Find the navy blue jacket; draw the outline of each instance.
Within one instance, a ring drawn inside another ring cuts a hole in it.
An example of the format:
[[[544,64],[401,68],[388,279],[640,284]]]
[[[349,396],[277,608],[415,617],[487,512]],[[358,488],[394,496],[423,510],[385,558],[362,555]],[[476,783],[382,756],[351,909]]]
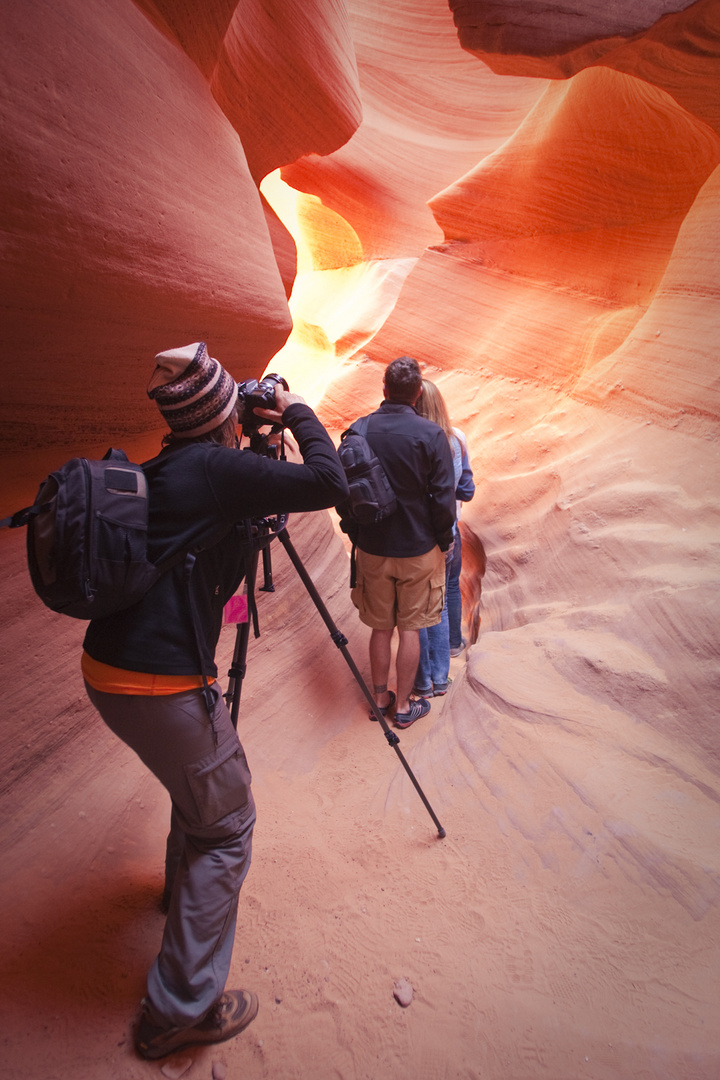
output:
[[[413,406],[384,401],[378,410],[370,414],[366,439],[381,462],[398,500],[398,510],[379,523],[357,526],[356,545],[366,553],[390,557],[410,557],[425,554],[438,544],[445,551],[451,543],[456,515],[455,485],[452,454],[447,436],[438,425],[418,415]]]
[[[284,513],[319,510],[332,506],[349,494],[344,474],[331,439],[310,407],[296,402],[284,411],[283,422],[297,439],[304,463],[278,461],[247,450],[239,450],[211,443],[189,441],[166,449],[143,466],[149,489],[149,557],[156,562],[222,536],[221,540],[198,554],[190,585],[201,631],[204,674],[217,676],[214,654],[222,624],[222,609],[244,578],[250,550],[245,541],[244,521]],[[95,660],[127,670],[172,675],[200,675],[201,668],[182,563],[165,573],[138,604],[120,613],[90,622],[84,641],[85,650]]]

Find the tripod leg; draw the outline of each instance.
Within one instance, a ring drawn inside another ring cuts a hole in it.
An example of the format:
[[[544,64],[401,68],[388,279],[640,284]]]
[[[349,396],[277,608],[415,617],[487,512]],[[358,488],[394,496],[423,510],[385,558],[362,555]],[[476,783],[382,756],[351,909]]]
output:
[[[334,623],[310,577],[284,528],[276,534],[289,556],[314,603],[325,623],[335,644],[339,648],[372,709],[376,720],[381,724],[389,745],[394,749],[397,755],[436,827],[440,838],[444,838],[447,834],[435,814],[398,746],[399,738],[389,727],[347,648],[347,640]]]
[[[242,682],[246,671],[246,664],[251,620],[256,621],[254,589],[258,562],[258,550],[255,549],[249,561],[246,577],[248,609],[246,622],[237,625],[235,646],[232,663],[228,673],[228,689],[225,695],[226,703],[229,707],[233,726],[237,729]]]
[[[246,672],[246,661],[249,636],[249,622],[238,624],[236,632],[236,643],[232,663],[228,673],[228,689],[225,695],[226,704],[230,707],[230,713],[233,726],[237,729],[242,682]]]

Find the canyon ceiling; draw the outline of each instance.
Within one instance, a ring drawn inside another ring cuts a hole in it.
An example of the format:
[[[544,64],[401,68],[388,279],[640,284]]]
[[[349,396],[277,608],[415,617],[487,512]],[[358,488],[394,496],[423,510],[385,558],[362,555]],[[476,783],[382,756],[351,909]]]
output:
[[[469,442],[478,491],[463,512],[465,617],[472,644],[442,716],[416,751],[437,791],[463,776],[462,813],[489,819],[547,871],[626,881],[630,900],[671,923],[691,954],[697,933],[715,958],[720,937],[719,532],[720,154],[720,0],[543,3],[532,0],[135,0],[1,0],[2,280],[5,352],[0,403],[1,517],[32,499],[44,473],[75,453],[101,453],[111,443],[150,457],[157,442],[157,414],[144,393],[155,352],[202,339],[238,380],[271,369],[285,374],[335,434],[380,400],[383,366],[396,355],[413,354],[440,388]],[[48,747],[66,757],[66,777],[52,773],[56,800],[79,776],[72,748],[89,713],[77,667],[82,627],[44,612],[27,584],[21,535],[3,530],[3,683],[7,804],[36,822],[48,777]],[[711,1078],[720,1046],[709,959],[699,969],[690,965],[657,1007],[658,1027],[673,1031],[675,1064],[696,1052],[699,1071],[666,1075]],[[347,597],[344,546],[324,517],[298,523],[296,540],[318,542],[318,584],[356,625]],[[339,729],[298,720],[302,752],[277,737],[265,749],[267,768],[308,768]],[[301,657],[286,656],[289,685],[313,669],[322,680],[326,648],[321,627],[307,632]],[[289,635],[293,617],[288,609],[272,626],[279,639]],[[18,824],[9,838],[20,868],[23,830]],[[673,1019],[679,999],[692,1001],[683,1024]],[[621,1004],[607,1028],[623,1024]]]

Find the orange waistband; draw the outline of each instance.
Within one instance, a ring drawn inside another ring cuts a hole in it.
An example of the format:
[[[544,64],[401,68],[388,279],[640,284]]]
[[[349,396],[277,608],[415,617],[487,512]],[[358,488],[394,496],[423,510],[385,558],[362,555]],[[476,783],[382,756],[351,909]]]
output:
[[[83,651],[81,662],[82,674],[88,684],[98,691],[115,694],[154,696],[174,694],[201,687],[203,682],[201,675],[165,675],[132,671],[111,666],[95,660]],[[212,677],[208,677],[206,682],[211,683],[216,680]]]

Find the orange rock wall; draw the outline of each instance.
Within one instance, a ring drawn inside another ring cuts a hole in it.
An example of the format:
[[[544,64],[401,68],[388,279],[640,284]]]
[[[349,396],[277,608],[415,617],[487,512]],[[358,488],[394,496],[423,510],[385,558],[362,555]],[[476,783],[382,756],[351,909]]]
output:
[[[73,0],[58,7],[40,0],[4,5],[2,43],[2,200],[4,336],[11,363],[4,368],[0,452],[75,444],[147,430],[157,419],[143,392],[152,355],[160,349],[205,338],[237,378],[258,374],[288,336],[291,324],[286,297],[295,274],[294,243],[261,198],[252,175],[311,151],[329,152],[348,139],[360,117],[353,53],[343,4],[282,3],[282,19],[266,4],[243,4],[241,18],[227,5],[136,5],[128,0],[102,0],[92,6]],[[38,387],[53,409],[38,409]]]
[[[142,392],[151,355],[169,342],[204,338],[238,377],[262,370],[291,329],[286,299],[295,279],[295,243],[256,187],[273,168],[308,196],[299,209],[314,265],[331,272],[353,269],[332,334],[320,322],[331,317],[317,304],[317,334],[337,357],[319,408],[333,428],[378,400],[381,365],[402,352],[413,352],[445,386],[456,420],[469,431],[484,482],[504,492],[505,447],[522,430],[564,485],[562,440],[545,440],[546,415],[573,409],[574,424],[615,431],[618,419],[704,440],[700,452],[714,441],[718,406],[714,347],[718,330],[716,297],[719,4],[644,4],[603,14],[587,3],[550,13],[540,4],[452,4],[462,52],[445,5],[326,3],[173,4],[158,0],[53,6],[33,0],[7,11],[5,49],[4,288],[7,315],[2,437],[14,495],[24,483],[28,495],[47,456],[143,435],[157,420]],[[481,576],[490,521],[484,496],[466,510],[465,525],[477,575],[465,575],[469,624],[476,633],[483,620]],[[490,551],[484,593],[487,603],[498,568]],[[511,509],[517,484],[511,471],[500,505]],[[555,526],[543,517],[527,527],[549,536]],[[710,491],[716,462],[698,462]],[[52,408],[38,410],[38,387]]]
[[[702,2],[671,13],[657,5],[635,6],[620,28],[586,6],[595,23],[584,46],[564,39],[571,19],[534,10],[548,38],[529,55],[509,49],[516,20],[506,19],[507,53],[486,55],[477,42],[494,36],[499,9],[476,4],[473,51],[498,71],[549,76],[529,102],[525,83],[512,84],[526,106],[515,127],[470,168],[427,200],[444,238],[431,242],[407,275],[394,308],[356,354],[344,357],[321,403],[325,417],[336,426],[377,403],[383,364],[406,351],[418,357],[445,392],[455,422],[468,433],[479,483],[477,499],[464,510],[465,564],[463,587],[469,631],[478,639],[468,675],[479,696],[476,707],[501,720],[505,708],[529,719],[536,706],[572,726],[575,708],[599,719],[604,707],[646,721],[657,734],[689,744],[716,767],[720,757],[713,703],[716,674],[717,563],[711,536],[718,523],[717,376],[717,251],[719,5]],[[282,171],[287,180],[319,194],[351,223],[368,258],[405,258],[412,250],[383,230],[382,202],[372,191],[354,201],[336,195],[345,176],[354,194],[373,138],[394,152],[393,130],[373,114],[344,148],[322,161],[312,157]],[[378,47],[373,59],[358,55],[361,86],[367,62],[377,86],[395,70]],[[400,211],[409,222],[422,195],[413,181],[396,185]],[[514,664],[520,655],[529,663],[527,685]],[[559,704],[566,692],[580,695],[568,712]],[[705,889],[702,872],[696,881],[699,907]],[[318,245],[324,244],[323,222],[318,214]],[[391,15],[376,18],[390,34]],[[422,112],[427,139],[435,129]]]
[[[418,356],[468,437],[478,490],[462,513],[464,628],[472,647],[456,664],[451,693],[402,739],[449,831],[445,846],[426,842],[414,796],[396,767],[370,755],[367,710],[299,584],[279,557],[278,593],[263,600],[263,637],[253,647],[243,721],[264,813],[258,875],[243,903],[259,946],[252,973],[265,980],[265,1040],[232,1043],[238,1076],[259,1068],[297,1077],[430,1075],[545,1076],[717,1078],[720,1055],[717,970],[720,935],[720,740],[717,726],[720,490],[717,366],[720,222],[720,0],[644,0],[631,4],[371,0],[98,0],[3,3],[2,212],[5,351],[0,416],[1,515],[31,498],[44,471],[70,454],[119,442],[141,458],[157,451],[157,415],[143,394],[155,350],[202,338],[238,378],[272,367],[289,371],[334,431],[379,402],[383,365],[401,352]],[[117,1039],[147,960],[133,929],[108,985],[106,951],[74,970],[85,943],[89,870],[145,882],[131,901],[148,921],[154,887],[145,840],[165,828],[159,793],[145,814],[146,775],[92,715],[77,667],[83,628],[41,609],[29,586],[20,532],[2,532],[2,713],[7,751],[2,778],[6,937],[16,938],[4,981],[21,1022],[7,1027],[11,1068],[42,1074],[50,1041],[59,1072],[86,1080],[122,1075],[128,1051]],[[293,539],[366,675],[366,637],[349,602],[346,552],[327,515],[293,521]],[[258,186],[276,168],[295,189],[305,260]],[[410,1012],[391,1013],[377,986],[389,962],[415,966],[422,989]],[[106,1026],[91,1025],[99,1062],[87,1056],[87,1014],[66,1003],[69,967],[81,993],[101,982]],[[80,948],[59,949],[52,913],[58,881],[74,891]],[[43,948],[57,965],[42,1038],[25,1025],[48,983]],[[287,299],[292,287],[298,320],[323,359],[293,345]],[[33,897],[38,923],[26,923],[16,896]],[[295,975],[286,972],[289,939],[299,951]],[[220,668],[227,671],[233,643],[225,633]],[[158,927],[145,927],[150,957]]]
[[[427,202],[435,195],[507,140],[542,93],[544,81],[533,79],[499,79],[460,50],[444,0],[419,5],[398,3],[371,5],[352,0],[349,7],[363,106],[363,125],[341,149],[324,158],[312,155],[283,168],[282,176],[291,186],[315,196],[350,224],[359,238],[365,259],[416,257],[443,238]],[[316,210],[317,237],[322,238],[324,223]]]

